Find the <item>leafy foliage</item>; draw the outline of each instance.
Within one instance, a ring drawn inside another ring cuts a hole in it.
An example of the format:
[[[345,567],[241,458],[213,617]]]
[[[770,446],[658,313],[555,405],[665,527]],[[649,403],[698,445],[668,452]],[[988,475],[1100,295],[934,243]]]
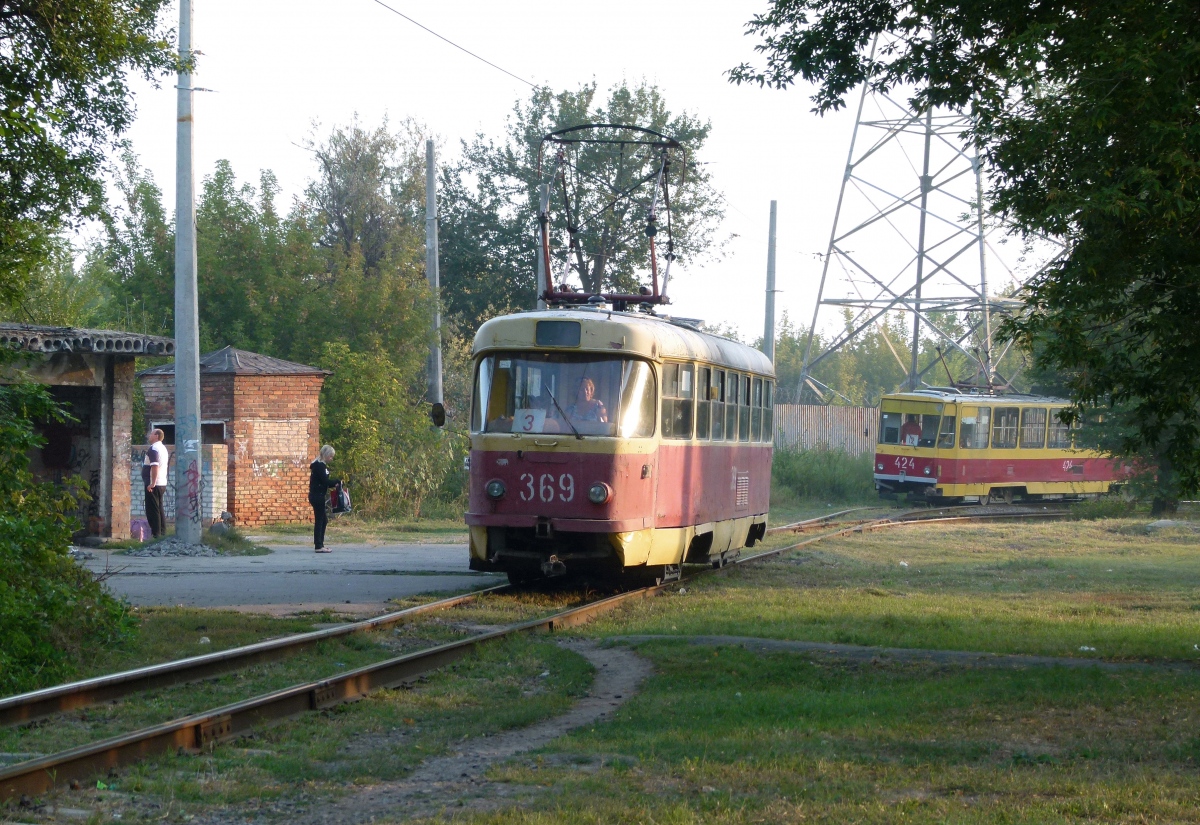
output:
[[[1065,240],[1069,254],[1028,286],[1028,312],[1006,324],[1008,332],[1063,374],[1079,415],[1092,408],[1129,406],[1131,428],[1120,449],[1170,461],[1183,492],[1200,488],[1200,363],[1195,318],[1200,310],[1200,13],[1192,0],[1101,0],[1089,3],[1032,3],[1016,0],[971,5],[931,0],[777,0],[748,26],[763,37],[766,69],[739,66],[730,74],[735,81],[787,86],[800,76],[817,84],[814,100],[818,112],[841,107],[849,90],[864,82],[874,89],[913,86],[915,106],[972,107],[976,121],[971,133],[991,168],[993,208],[1026,231],[1053,235]]]
[[[395,133],[385,123],[371,130],[355,122],[311,143],[317,175],[286,216],[275,205],[279,184],[270,172],[262,172],[257,186],[239,181],[228,161],[220,161],[202,184],[197,213],[200,344],[205,351],[229,345],[335,370],[322,396],[323,437],[339,451],[334,472],[353,481],[357,510],[367,514],[409,515],[420,511],[429,495],[437,495],[460,457],[457,440],[432,433],[422,403],[433,304],[424,279],[423,212],[424,172],[418,127],[407,120]],[[173,228],[167,220],[160,188],[128,152],[117,184],[123,200],[113,212],[105,242],[91,252],[89,276],[102,285],[105,296],[103,310],[135,327],[150,319],[151,332],[172,327]]]
[[[178,67],[169,42],[172,33],[160,25],[160,14],[169,7],[166,0],[81,0],[48,3],[42,0],[7,0],[0,15],[0,91],[4,104],[0,109],[0,303],[11,303],[21,294],[31,274],[49,252],[53,234],[66,218],[76,215],[99,215],[104,202],[101,168],[112,138],[126,129],[135,114],[126,86],[131,70],[151,79]]]
[[[539,151],[544,134],[570,126],[601,123],[636,125],[666,134],[684,143],[687,159],[671,170],[674,251],[682,265],[711,253],[717,245],[716,232],[724,211],[704,166],[697,161],[711,126],[688,113],[673,116],[658,88],[644,82],[636,87],[623,82],[610,89],[606,100],[599,101],[595,83],[556,93],[545,87],[535,90],[529,100],[515,106],[500,144],[481,134],[464,146],[462,165],[448,173],[444,185],[449,206],[441,225],[442,269],[450,313],[469,325],[476,325],[488,310],[531,305],[535,299],[538,185],[548,181],[555,157],[544,158],[539,174]],[[551,236],[554,247],[564,242],[568,219],[577,224],[582,246],[579,258],[572,256],[573,275],[589,293],[607,289],[633,291],[648,280],[649,242],[642,219],[647,205],[613,200],[614,194],[629,190],[650,171],[645,152],[607,147],[585,147],[571,153],[585,186],[568,179],[572,217],[563,207],[562,183],[554,183]]]
[[[34,427],[35,420],[65,420],[65,415],[43,386],[28,384],[0,385],[0,695],[53,683],[70,676],[90,652],[119,640],[132,632],[132,623],[123,605],[111,597],[88,571],[67,556],[78,498],[87,487],[82,478],[75,489],[59,489],[48,483],[36,483],[29,469],[28,451],[43,445]]]

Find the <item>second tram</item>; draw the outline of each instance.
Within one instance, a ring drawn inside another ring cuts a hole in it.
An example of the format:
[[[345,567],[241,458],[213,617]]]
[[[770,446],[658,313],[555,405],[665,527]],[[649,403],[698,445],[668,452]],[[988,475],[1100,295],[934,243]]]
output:
[[[882,400],[874,472],[875,488],[883,495],[902,493],[936,502],[975,500],[984,505],[992,501],[1035,500],[1088,497],[1106,493],[1124,477],[1125,470],[1098,452],[1075,448],[1075,431],[1059,420],[1058,413],[1069,405],[1065,400],[1028,395],[988,395],[951,390],[931,389],[885,395]]]

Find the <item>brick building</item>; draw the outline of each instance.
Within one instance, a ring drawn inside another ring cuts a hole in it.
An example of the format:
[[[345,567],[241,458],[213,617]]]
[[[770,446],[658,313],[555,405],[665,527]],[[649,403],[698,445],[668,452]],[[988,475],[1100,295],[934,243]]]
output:
[[[312,511],[307,501],[308,467],[319,448],[319,395],[328,371],[229,347],[206,354],[200,360],[202,440],[205,444],[225,444],[228,450],[227,507],[238,525],[245,526],[312,520]],[[165,430],[167,444],[174,444],[174,364],[138,372],[145,396],[147,423]]]
[[[89,489],[90,501],[81,502],[77,516],[83,529],[92,535],[124,539],[130,537],[130,472],[133,388],[136,357],[174,355],[173,339],[119,331],[39,326],[0,322],[0,346],[20,352],[19,360],[0,369],[0,383],[29,380],[49,386],[52,396],[66,407],[74,419],[66,422],[48,422],[38,425],[46,444],[30,455],[30,468],[38,480],[59,483],[72,476],[83,476]]]

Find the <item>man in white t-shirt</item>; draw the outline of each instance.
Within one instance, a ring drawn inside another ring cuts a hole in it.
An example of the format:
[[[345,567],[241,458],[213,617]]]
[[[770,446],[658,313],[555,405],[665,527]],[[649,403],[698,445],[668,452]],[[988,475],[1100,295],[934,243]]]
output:
[[[165,534],[165,516],[163,503],[167,484],[169,457],[168,452],[162,442],[164,435],[162,430],[157,428],[150,431],[148,439],[150,445],[143,463],[143,476],[146,483],[145,510],[148,522],[154,537],[158,538]]]

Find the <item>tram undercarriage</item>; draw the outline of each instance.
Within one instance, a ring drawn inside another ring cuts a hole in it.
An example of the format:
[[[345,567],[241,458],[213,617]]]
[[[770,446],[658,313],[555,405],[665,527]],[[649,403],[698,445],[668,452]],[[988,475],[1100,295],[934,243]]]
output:
[[[766,535],[766,513],[697,527],[647,529],[622,533],[571,532],[554,530],[547,519],[532,527],[472,526],[470,569],[481,572],[505,573],[513,584],[521,584],[538,579],[564,576],[590,578],[633,586],[645,586],[679,580],[683,564],[707,564],[715,568],[725,566],[738,558],[742,547],[753,546]]]

